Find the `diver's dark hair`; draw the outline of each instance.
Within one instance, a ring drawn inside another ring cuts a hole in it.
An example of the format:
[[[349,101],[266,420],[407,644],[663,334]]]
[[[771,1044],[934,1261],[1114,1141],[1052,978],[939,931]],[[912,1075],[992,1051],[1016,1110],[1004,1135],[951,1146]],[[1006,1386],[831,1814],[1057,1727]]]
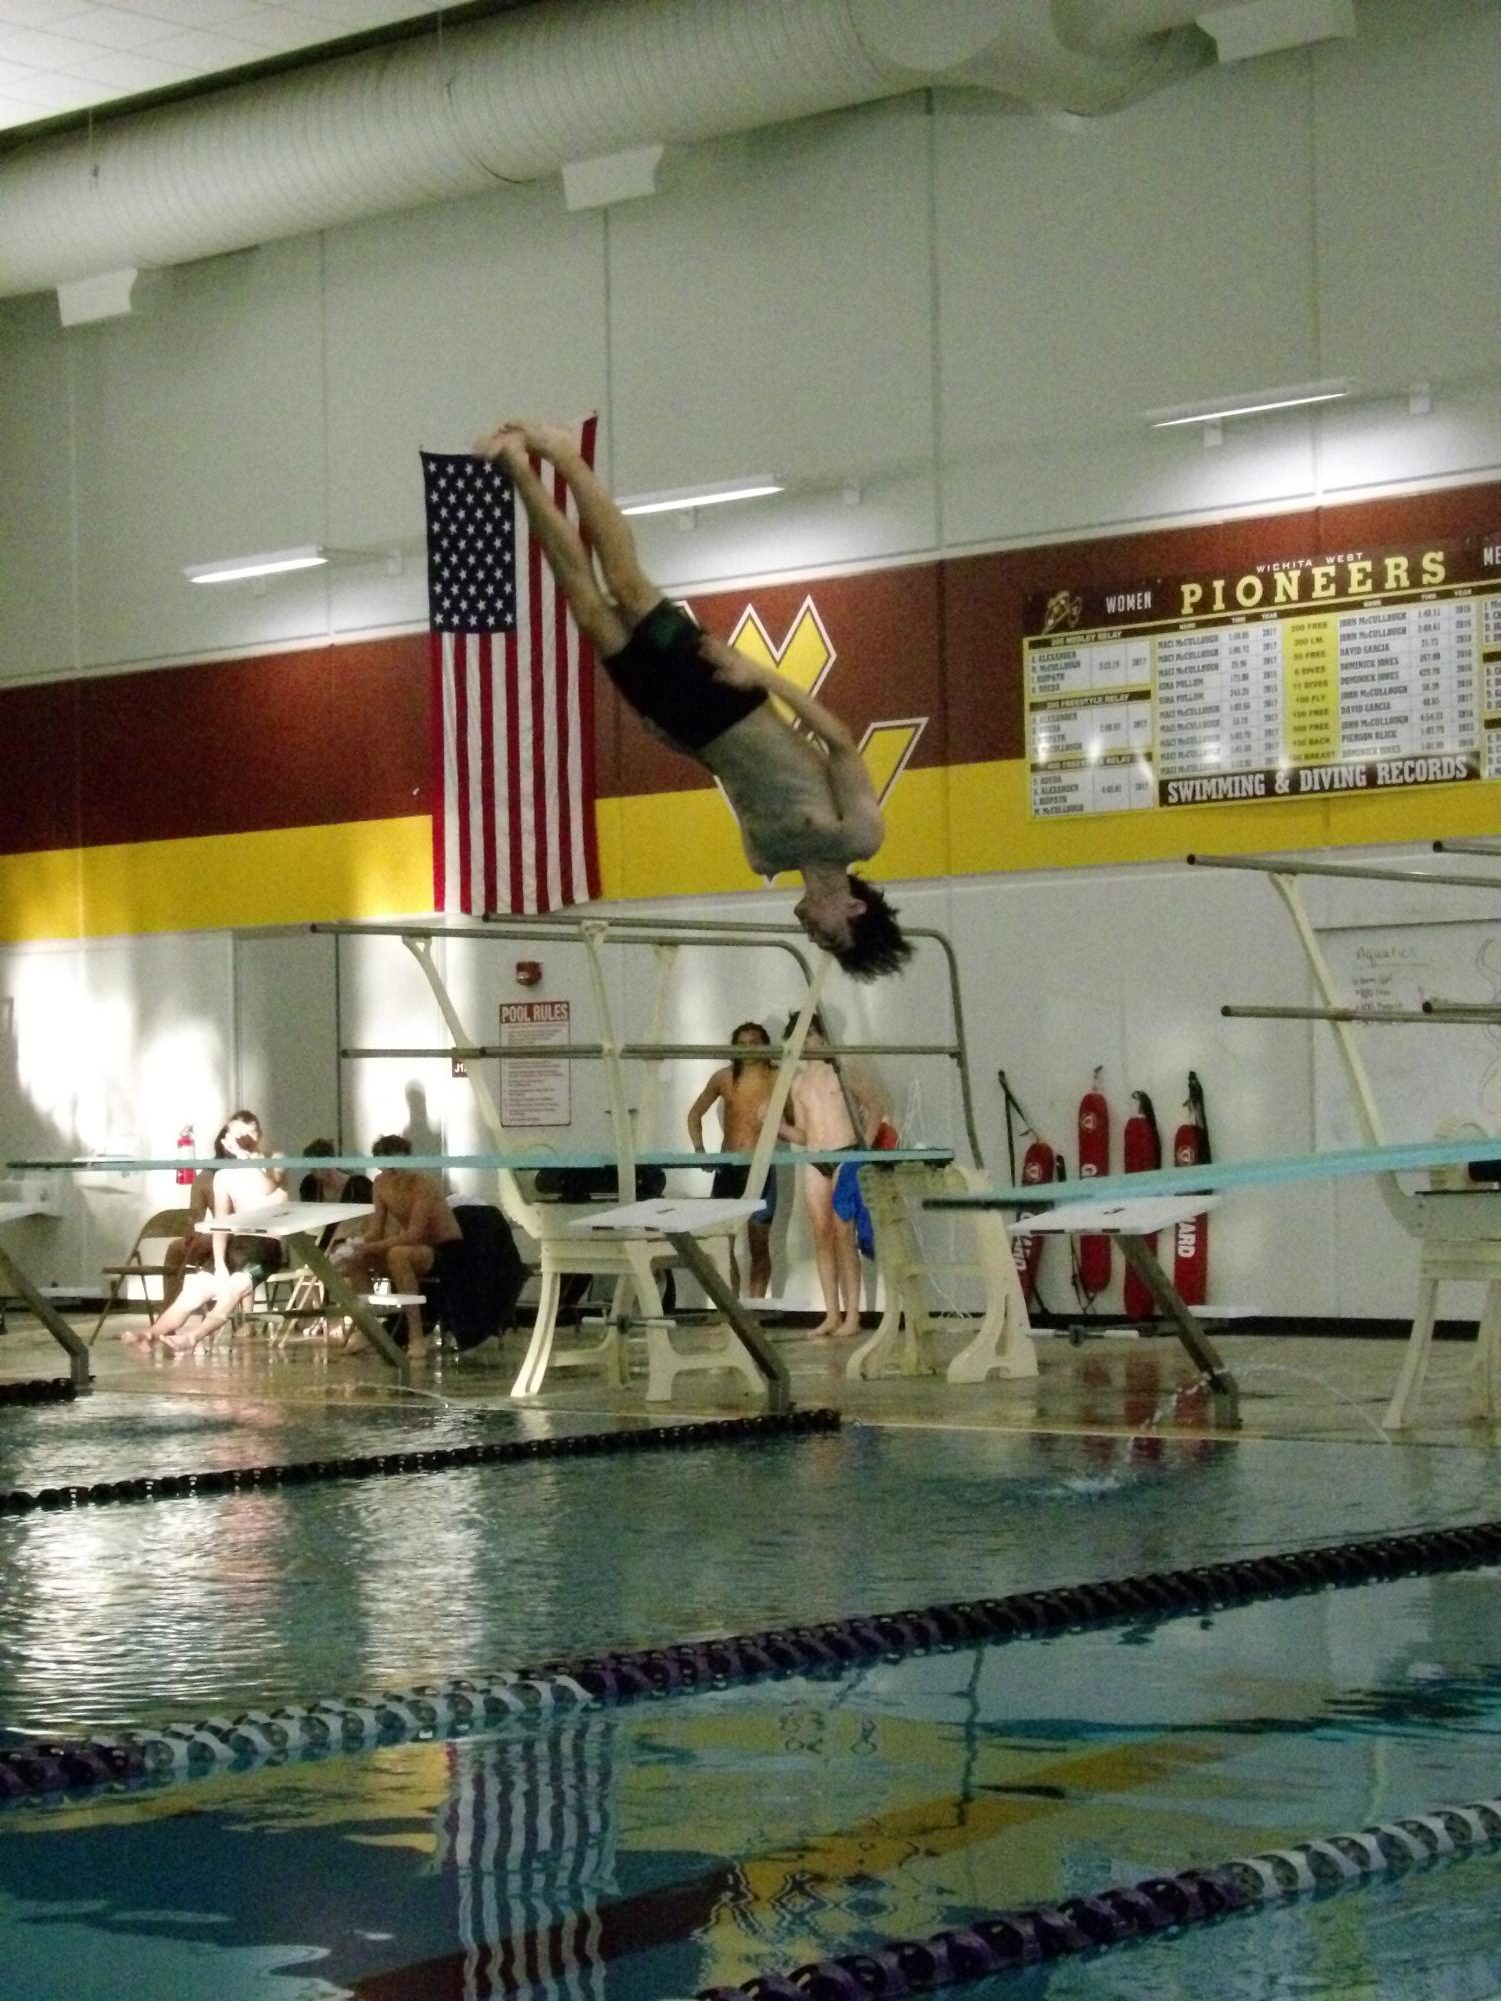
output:
[[[831,948],[833,955],[844,971],[854,979],[866,982],[900,970],[912,955],[912,947],[903,937],[896,921],[896,913],[877,887],[851,871],[848,877],[850,892],[864,904],[863,912],[850,921],[850,942],[842,947]]]
[[[754,1034],[762,1046],[769,1046],[771,1039],[762,1022],[747,1020],[737,1025],[731,1032],[730,1040],[733,1045],[742,1034]],[[740,1076],[745,1059],[737,1058],[732,1060],[732,1074],[736,1079]]]
[[[333,1141],[326,1138],[316,1138],[307,1142],[303,1149],[304,1156],[318,1158],[333,1157],[337,1150]]]
[[[395,1134],[386,1134],[377,1138],[371,1149],[372,1155],[377,1157],[410,1156],[413,1150],[411,1141],[403,1135]]]

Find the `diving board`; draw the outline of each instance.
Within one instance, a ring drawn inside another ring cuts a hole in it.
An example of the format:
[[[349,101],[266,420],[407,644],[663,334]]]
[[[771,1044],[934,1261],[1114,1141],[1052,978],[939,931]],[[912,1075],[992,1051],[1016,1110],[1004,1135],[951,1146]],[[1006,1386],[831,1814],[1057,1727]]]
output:
[[[1238,1386],[1210,1338],[1199,1315],[1189,1307],[1156,1257],[1152,1242],[1159,1231],[1173,1229],[1217,1206],[1215,1194],[1199,1192],[1175,1196],[1152,1195],[1096,1202],[1090,1198],[1059,1204],[1045,1214],[1029,1216],[1010,1226],[1014,1235],[1089,1234],[1110,1237],[1119,1244],[1124,1258],[1145,1285],[1162,1313],[1174,1325],[1182,1344],[1212,1392],[1217,1420],[1227,1428],[1239,1428]],[[1141,1180],[1145,1174],[1111,1179]],[[1104,1177],[1086,1185],[1099,1186]]]
[[[281,1171],[340,1168],[348,1172],[380,1172],[398,1164],[403,1171],[447,1173],[469,1169],[523,1173],[547,1169],[617,1169],[617,1153],[598,1149],[568,1150],[535,1144],[487,1152],[378,1156],[354,1151],[332,1155],[278,1154],[266,1157]],[[138,1173],[164,1171],[224,1170],[224,1158],[173,1156],[124,1156],[94,1155],[14,1160],[7,1165],[15,1173]],[[772,1165],[824,1162],[832,1164],[865,1158],[879,1162],[945,1165],[954,1159],[953,1147],[929,1146],[887,1149],[860,1154],[844,1149],[811,1149],[778,1145],[768,1154]],[[635,1166],[677,1170],[713,1170],[722,1166],[749,1166],[755,1157],[748,1151],[647,1148],[635,1152]],[[53,1209],[26,1208],[25,1214],[53,1214]]]
[[[1102,1206],[1150,1196],[1189,1196],[1359,1176],[1385,1178],[1495,1158],[1498,1140],[1493,1136],[1373,1147],[1239,1161],[1218,1161],[1186,1167],[1100,1177],[1085,1182],[1015,1186],[990,1193],[941,1195],[924,1205],[935,1210],[1062,1208],[1065,1203],[1078,1219],[1073,1228],[1107,1234],[1100,1217]],[[1421,1247],[1415,1313],[1399,1379],[1381,1422],[1389,1431],[1406,1427],[1421,1395],[1436,1320],[1438,1286],[1446,1281],[1476,1282],[1486,1286],[1472,1378],[1470,1415],[1478,1421],[1493,1423],[1501,1410],[1501,1192],[1434,1189],[1401,1195]],[[1120,1246],[1184,1335],[1184,1302],[1169,1303],[1170,1283],[1160,1271],[1155,1279],[1142,1259],[1144,1246],[1122,1232]],[[1195,1318],[1195,1345],[1212,1345]],[[1027,1231],[1042,1228],[1043,1218],[1028,1216]]]
[[[961,1209],[990,1206],[1037,1208],[1065,1203],[1091,1208],[1097,1203],[1145,1196],[1211,1193],[1251,1186],[1268,1186],[1357,1176],[1423,1172],[1497,1157],[1497,1136],[1408,1143],[1240,1161],[1221,1160],[1184,1167],[1096,1177],[1086,1181],[1018,1185],[988,1193],[942,1195],[929,1200],[928,1208]]]
[[[410,1370],[409,1359],[393,1338],[386,1323],[364,1295],[355,1291],[345,1275],[322,1247],[323,1233],[332,1225],[373,1215],[373,1203],[326,1203],[287,1201],[264,1203],[223,1218],[205,1218],[200,1227],[205,1234],[249,1235],[270,1237],[287,1243],[292,1269],[300,1266],[312,1272],[320,1283],[328,1312],[353,1322],[380,1357],[403,1376]]]

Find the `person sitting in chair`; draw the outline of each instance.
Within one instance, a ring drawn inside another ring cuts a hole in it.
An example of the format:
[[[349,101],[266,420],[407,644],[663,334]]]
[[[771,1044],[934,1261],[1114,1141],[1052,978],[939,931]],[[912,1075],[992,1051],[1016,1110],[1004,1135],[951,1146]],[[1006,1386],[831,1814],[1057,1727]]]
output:
[[[378,1277],[388,1277],[395,1291],[412,1296],[419,1294],[421,1278],[433,1272],[441,1248],[463,1242],[460,1227],[436,1177],[394,1164],[376,1174],[373,1185],[374,1213],[363,1237],[353,1242],[348,1250],[351,1283],[369,1288]],[[415,1300],[404,1307],[408,1357],[421,1358],[429,1352],[420,1306]],[[371,1154],[397,1162],[413,1153],[411,1142],[402,1135],[389,1134],[376,1139]],[[369,1346],[357,1332],[345,1343],[345,1353],[358,1354]]]
[[[164,1310],[177,1300],[187,1272],[201,1272],[211,1267],[213,1259],[212,1238],[201,1229],[212,1209],[213,1169],[202,1169],[194,1177],[189,1195],[188,1212],[191,1226],[188,1234],[171,1240],[164,1249],[162,1264]],[[225,1137],[228,1130],[227,1124],[220,1128],[213,1141],[212,1152],[218,1160],[230,1157]]]
[[[334,1166],[311,1168],[304,1175],[299,1186],[299,1200],[304,1202],[359,1203],[372,1201],[372,1182],[367,1175]],[[330,1160],[339,1150],[331,1139],[315,1138],[303,1147],[304,1156]]]
[[[186,1277],[178,1296],[146,1329],[121,1337],[136,1346],[158,1344],[175,1353],[189,1352],[212,1338],[250,1298],[260,1280],[281,1267],[283,1256],[281,1241],[272,1237],[212,1229],[212,1268]],[[221,1131],[227,1165],[213,1171],[212,1212],[215,1223],[227,1223],[235,1215],[286,1204],[285,1175],[264,1152],[261,1123],[254,1113],[242,1109],[231,1114]]]

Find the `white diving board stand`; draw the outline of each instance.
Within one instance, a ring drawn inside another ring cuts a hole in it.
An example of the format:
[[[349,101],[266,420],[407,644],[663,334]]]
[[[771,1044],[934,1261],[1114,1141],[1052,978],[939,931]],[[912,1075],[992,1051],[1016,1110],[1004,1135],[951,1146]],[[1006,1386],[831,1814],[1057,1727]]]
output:
[[[745,1308],[699,1240],[710,1236],[726,1241],[740,1225],[761,1211],[761,1197],[748,1198],[654,1198],[576,1219],[569,1226],[572,1235],[636,1241],[664,1240],[725,1317],[724,1338],[711,1349],[686,1353],[675,1348],[671,1336],[672,1322],[660,1313],[647,1318],[648,1362],[647,1401],[669,1401],[677,1374],[732,1369],[765,1395],[768,1411],[781,1415],[792,1409],[790,1380],[786,1367],[767,1341],[754,1315]]]
[[[982,1196],[991,1187],[985,1172],[950,1161],[925,1163],[895,1160],[890,1164],[876,1159],[860,1169],[861,1191],[872,1219],[877,1270],[882,1286],[883,1313],[875,1331],[850,1354],[844,1371],[848,1380],[937,1373],[936,1338],[944,1325],[931,1312],[929,1293],[933,1260],[926,1254],[913,1227],[911,1212],[944,1192]],[[1002,1217],[977,1210],[973,1215],[976,1260],[950,1269],[982,1279],[984,1304],[976,1331],[943,1372],[948,1383],[977,1384],[994,1375],[1011,1379],[1035,1378],[1039,1368],[1027,1308]]]
[[[1117,1241],[1129,1266],[1135,1270],[1176,1332],[1214,1398],[1216,1420],[1230,1430],[1240,1426],[1238,1387],[1201,1321],[1183,1299],[1153,1253],[1150,1240],[1160,1231],[1202,1214],[1216,1205],[1216,1196],[1202,1192],[1058,1203],[1045,1213],[1029,1214],[1010,1226],[1013,1235],[1104,1235]],[[981,1208],[1032,1209],[1048,1184],[1039,1184],[1033,1189],[931,1199],[927,1206],[935,1210]]]
[[[1229,1428],[1239,1427],[1238,1386],[1210,1338],[1200,1317],[1189,1307],[1155,1256],[1151,1242],[1160,1230],[1172,1230],[1218,1205],[1213,1194],[1147,1197],[1100,1203],[1085,1201],[1059,1205],[1046,1214],[1023,1218],[1010,1226],[1013,1235],[1086,1234],[1107,1236],[1119,1243],[1124,1258],[1145,1284],[1165,1317],[1173,1324],[1184,1347],[1214,1396],[1217,1418]]]
[[[1328,1022],[1350,1086],[1358,1121],[1370,1145],[1366,1158],[1392,1219],[1419,1244],[1415,1311],[1398,1379],[1381,1423],[1390,1432],[1408,1427],[1420,1400],[1430,1357],[1440,1285],[1449,1282],[1476,1282],[1485,1286],[1471,1378],[1469,1416],[1476,1422],[1495,1424],[1501,1387],[1501,1192],[1473,1185],[1408,1192],[1395,1178],[1406,1167],[1461,1168],[1496,1153],[1495,1138],[1459,1146],[1385,1145],[1383,1125],[1356,1032],[1358,1024],[1381,1020],[1379,1014],[1351,1007],[1339,990],[1298,888],[1300,876],[1474,888],[1494,894],[1501,889],[1501,878],[1346,863],[1241,856],[1189,857],[1191,864],[1222,869],[1236,868],[1269,876],[1292,922],[1323,1003],[1322,1008],[1287,1012]],[[1435,1027],[1464,1017],[1464,1010],[1439,1010],[1425,1017]]]
[[[0,1243],[0,1285],[25,1305],[69,1356],[71,1380],[76,1387],[85,1388],[91,1380],[88,1348],[82,1338],[67,1322],[13,1256]],[[51,1206],[27,1200],[0,1202],[0,1224],[45,1218],[57,1219],[58,1211]]]

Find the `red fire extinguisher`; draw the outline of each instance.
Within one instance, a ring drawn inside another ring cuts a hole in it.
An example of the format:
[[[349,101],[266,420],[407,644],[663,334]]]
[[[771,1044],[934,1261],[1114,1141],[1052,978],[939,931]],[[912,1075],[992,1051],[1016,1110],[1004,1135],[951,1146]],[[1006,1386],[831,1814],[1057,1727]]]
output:
[[[177,1142],[177,1153],[181,1159],[191,1160],[196,1153],[194,1131],[190,1125],[180,1130]],[[176,1171],[175,1180],[178,1185],[191,1186],[195,1179],[195,1170],[190,1166],[179,1165]]]

